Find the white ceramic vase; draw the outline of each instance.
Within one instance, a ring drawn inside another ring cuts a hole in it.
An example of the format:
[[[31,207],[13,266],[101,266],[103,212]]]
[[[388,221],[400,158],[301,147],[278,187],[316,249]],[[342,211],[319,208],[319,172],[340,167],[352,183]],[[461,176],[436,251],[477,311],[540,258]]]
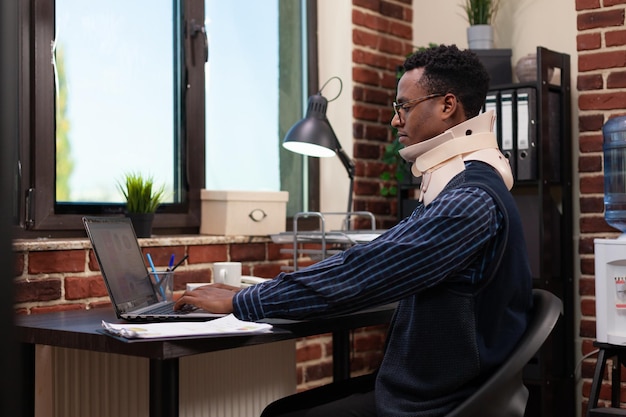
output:
[[[483,24],[481,25],[472,25],[467,28],[467,32],[468,46],[469,49],[493,49],[494,45],[493,38],[493,27],[490,25]]]

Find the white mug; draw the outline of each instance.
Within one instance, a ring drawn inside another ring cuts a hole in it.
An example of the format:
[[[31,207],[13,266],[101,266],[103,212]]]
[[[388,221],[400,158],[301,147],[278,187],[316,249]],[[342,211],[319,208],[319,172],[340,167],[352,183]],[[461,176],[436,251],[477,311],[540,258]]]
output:
[[[237,287],[241,287],[242,264],[239,262],[217,262],[213,264],[214,280],[215,283],[221,283],[232,286]]]

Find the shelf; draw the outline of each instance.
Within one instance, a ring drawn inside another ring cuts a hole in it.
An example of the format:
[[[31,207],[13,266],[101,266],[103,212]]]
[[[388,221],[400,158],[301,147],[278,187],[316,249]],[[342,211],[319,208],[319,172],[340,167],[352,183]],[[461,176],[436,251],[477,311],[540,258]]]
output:
[[[298,271],[298,262],[302,255],[307,255],[312,261],[317,262],[357,244],[370,242],[385,231],[376,229],[376,222],[374,214],[365,210],[356,212],[299,212],[294,216],[293,225],[293,232],[285,232],[271,236],[273,242],[281,244],[292,243],[293,249],[281,249],[280,253],[289,253],[293,255],[293,266],[282,266],[282,271]],[[370,223],[371,229],[351,230],[352,218],[365,217]],[[342,217],[343,230],[327,230],[327,221],[329,217]],[[318,228],[314,230],[303,230],[299,227],[301,221],[310,218],[318,218]],[[320,249],[302,248],[303,244],[319,244]]]

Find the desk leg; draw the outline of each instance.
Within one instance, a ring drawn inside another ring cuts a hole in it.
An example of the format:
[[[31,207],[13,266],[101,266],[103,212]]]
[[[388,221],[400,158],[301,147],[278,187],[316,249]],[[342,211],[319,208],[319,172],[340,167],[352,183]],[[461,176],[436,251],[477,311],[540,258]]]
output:
[[[350,364],[350,334],[348,330],[339,330],[332,333],[333,343],[333,381],[336,382],[350,378],[351,362]]]
[[[178,417],[179,413],[179,363],[178,359],[168,359],[164,360],[150,359],[150,376],[149,409],[151,417]]]
[[[20,361],[21,383],[21,405],[20,403],[21,415],[24,417],[35,417],[35,345],[27,343],[20,343]]]

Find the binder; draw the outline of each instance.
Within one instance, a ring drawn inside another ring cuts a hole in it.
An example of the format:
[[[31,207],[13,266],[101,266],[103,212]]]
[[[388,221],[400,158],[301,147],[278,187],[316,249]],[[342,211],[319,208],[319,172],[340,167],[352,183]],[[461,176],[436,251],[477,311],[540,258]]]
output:
[[[514,178],[517,179],[517,159],[515,154],[513,128],[514,115],[513,112],[513,90],[508,90],[501,93],[499,103],[499,110],[498,119],[500,120],[499,127],[499,142],[502,153],[509,161]]]
[[[523,88],[516,90],[516,141],[516,164],[517,174],[516,178],[518,181],[533,180],[537,180],[537,145],[536,141],[537,135],[536,128],[537,124],[536,115],[536,105],[535,90],[531,88]]]

